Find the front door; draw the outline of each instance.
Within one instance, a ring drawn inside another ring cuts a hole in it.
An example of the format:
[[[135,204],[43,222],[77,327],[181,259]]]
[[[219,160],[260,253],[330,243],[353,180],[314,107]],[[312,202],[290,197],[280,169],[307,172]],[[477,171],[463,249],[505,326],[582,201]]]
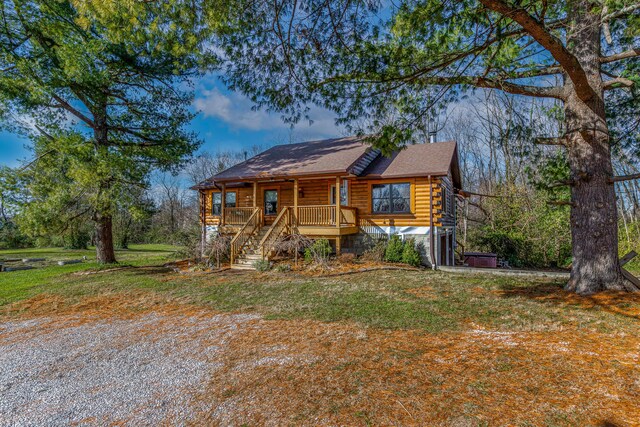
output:
[[[348,184],[347,180],[343,180],[341,185],[340,192],[340,202],[341,206],[348,206],[349,202],[348,191]],[[336,184],[332,184],[330,192],[330,204],[335,206],[336,202]]]
[[[265,224],[270,225],[275,219],[278,213],[278,189],[268,189],[264,191],[264,214]]]

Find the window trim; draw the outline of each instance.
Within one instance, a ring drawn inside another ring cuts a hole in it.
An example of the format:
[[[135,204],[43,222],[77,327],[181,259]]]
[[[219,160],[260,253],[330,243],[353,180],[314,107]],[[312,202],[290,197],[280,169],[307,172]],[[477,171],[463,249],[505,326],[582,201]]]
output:
[[[222,210],[222,193],[220,192],[212,192],[211,195],[211,215],[214,216],[221,216]],[[217,196],[218,196],[220,200],[221,201],[217,204],[221,207],[220,208],[219,212],[217,214],[214,210],[214,206],[216,205],[215,200],[216,195]]]
[[[377,182],[371,183],[370,187],[370,204],[371,208],[370,210],[373,215],[385,215],[389,216],[402,215],[413,215],[413,182],[409,181],[395,181],[393,182]],[[395,185],[409,185],[409,203],[408,210],[404,211],[397,212],[393,210],[393,199],[392,186]],[[389,200],[389,212],[376,211],[374,205],[374,186],[389,186],[390,188],[388,202]]]

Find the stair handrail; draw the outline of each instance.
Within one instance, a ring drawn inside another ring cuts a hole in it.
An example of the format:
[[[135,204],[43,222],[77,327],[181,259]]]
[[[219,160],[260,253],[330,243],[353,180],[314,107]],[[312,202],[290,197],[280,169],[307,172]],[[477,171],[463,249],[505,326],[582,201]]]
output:
[[[247,221],[236,234],[231,241],[230,261],[232,265],[252,235],[255,234],[261,223],[260,219],[261,209],[255,207],[253,212]]]
[[[290,208],[285,206],[280,212],[259,244],[261,255],[263,259],[270,253],[273,246],[276,241],[290,226],[291,221]]]

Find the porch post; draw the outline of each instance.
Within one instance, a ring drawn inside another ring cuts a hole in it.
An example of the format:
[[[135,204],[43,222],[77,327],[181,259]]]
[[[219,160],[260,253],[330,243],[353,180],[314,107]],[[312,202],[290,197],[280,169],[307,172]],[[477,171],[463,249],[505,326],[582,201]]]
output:
[[[292,222],[294,226],[295,224],[296,226],[295,221],[297,221],[298,213],[298,203],[299,183],[298,178],[294,178],[294,208],[293,213],[294,211],[294,217]]]
[[[447,229],[446,238],[446,265],[451,265],[450,262],[450,243],[451,235]]]
[[[337,176],[336,179],[336,188],[335,192],[336,204],[336,220],[335,220],[337,229],[338,228],[340,228],[340,224],[341,220],[340,215],[341,210],[340,207],[341,200],[340,193],[340,181],[341,181],[339,176]]]
[[[199,195],[200,193],[200,208],[201,230],[201,257],[205,258],[204,257],[206,245],[207,230],[206,227],[206,194],[204,190],[200,190]]]
[[[254,181],[253,184],[253,208],[256,208],[257,206],[257,181]]]
[[[224,183],[222,184],[221,205],[221,225],[225,225],[225,221],[226,199],[226,184]]]

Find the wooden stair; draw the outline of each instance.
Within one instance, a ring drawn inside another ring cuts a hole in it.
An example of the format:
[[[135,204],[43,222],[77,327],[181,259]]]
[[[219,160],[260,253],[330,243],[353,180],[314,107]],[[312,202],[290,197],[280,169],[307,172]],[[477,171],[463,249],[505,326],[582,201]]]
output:
[[[254,262],[262,260],[261,249],[259,245],[262,240],[271,227],[263,226],[254,234],[250,237],[243,249],[235,261],[231,266],[232,269],[243,270],[255,270]]]

